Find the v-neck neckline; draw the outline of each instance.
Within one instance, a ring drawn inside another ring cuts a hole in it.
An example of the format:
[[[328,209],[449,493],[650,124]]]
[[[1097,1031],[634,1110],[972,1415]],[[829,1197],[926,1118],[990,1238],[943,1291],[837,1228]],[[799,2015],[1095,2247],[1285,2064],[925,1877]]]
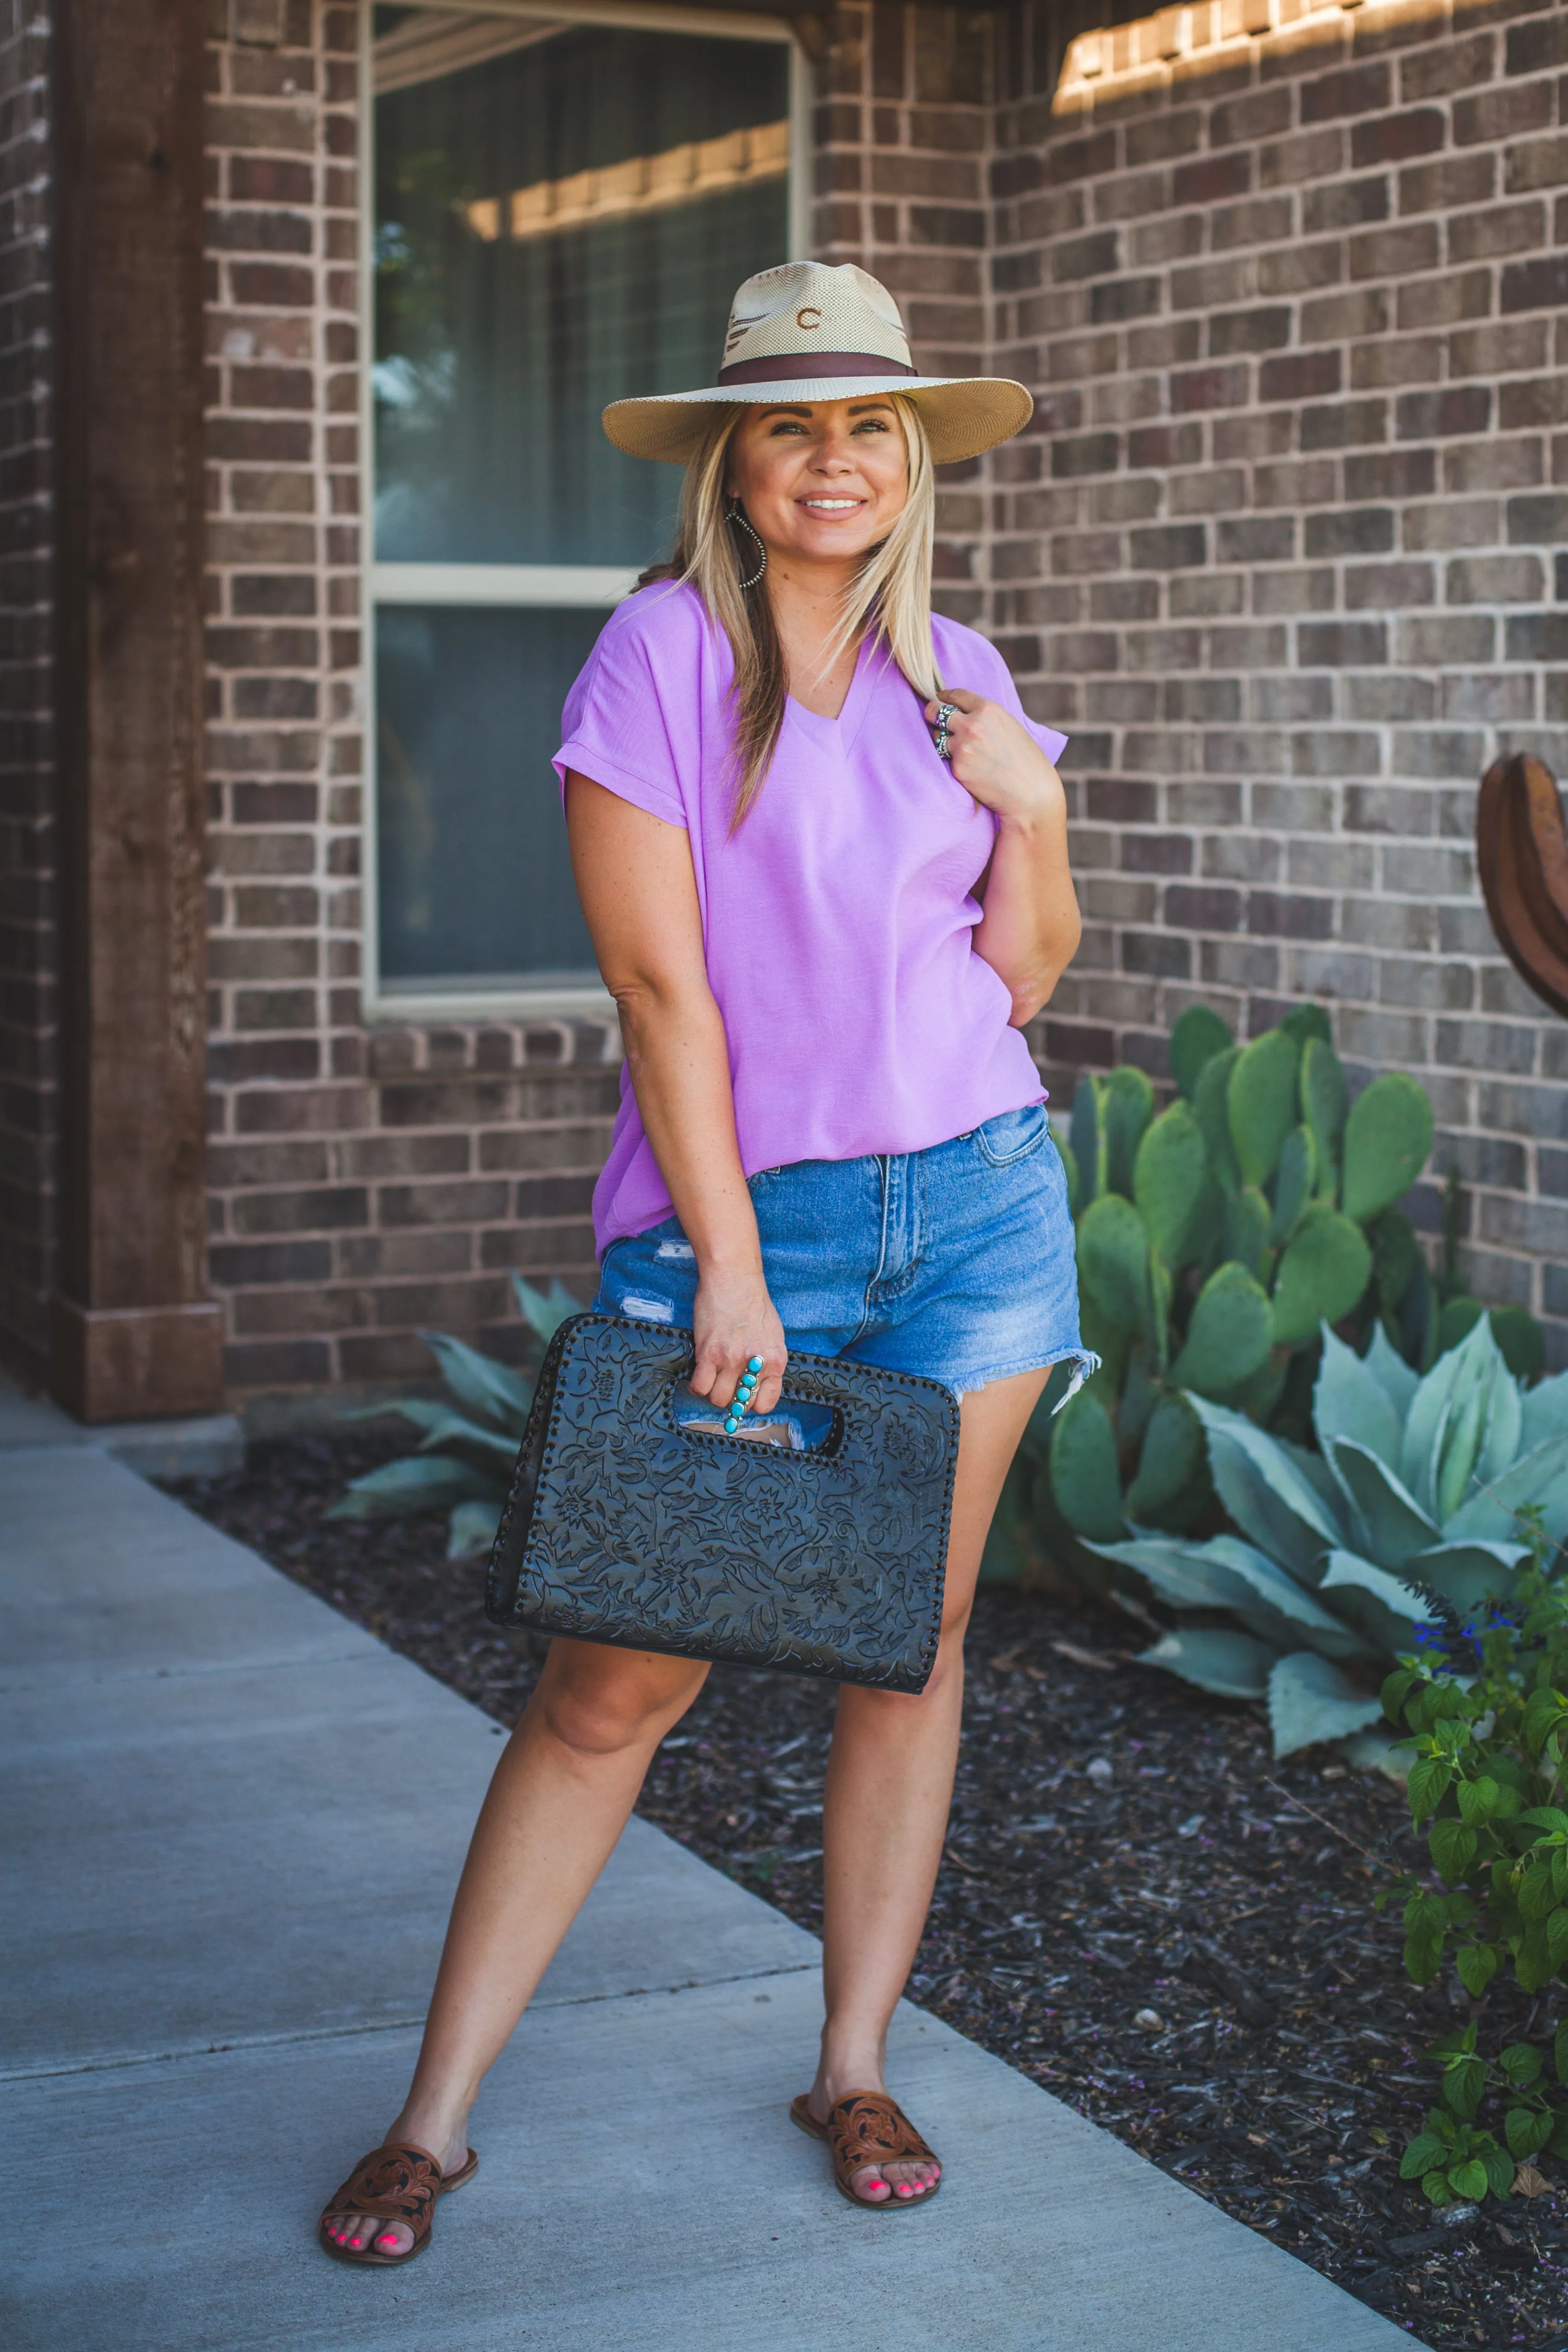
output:
[[[873,667],[872,632],[864,633],[858,649],[855,667],[841,709],[835,718],[814,711],[792,695],[785,698],[797,716],[811,724],[831,730],[847,749],[859,728],[869,692]]]

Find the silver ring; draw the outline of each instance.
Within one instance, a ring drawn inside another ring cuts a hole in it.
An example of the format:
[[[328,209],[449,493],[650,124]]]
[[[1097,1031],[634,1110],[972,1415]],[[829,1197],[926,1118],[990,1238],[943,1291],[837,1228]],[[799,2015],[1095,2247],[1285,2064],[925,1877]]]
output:
[[[946,761],[951,761],[950,741],[948,729],[951,719],[957,714],[957,706],[944,700],[938,705],[936,723],[937,729],[935,747],[938,757]]]

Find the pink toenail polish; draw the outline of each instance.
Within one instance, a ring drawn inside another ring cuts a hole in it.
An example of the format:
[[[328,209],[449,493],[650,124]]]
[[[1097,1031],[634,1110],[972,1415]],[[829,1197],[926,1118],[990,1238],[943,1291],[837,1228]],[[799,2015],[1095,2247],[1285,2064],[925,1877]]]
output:
[[[387,2232],[376,2241],[377,2244],[386,2247],[395,2247],[397,2242],[395,2233]]]

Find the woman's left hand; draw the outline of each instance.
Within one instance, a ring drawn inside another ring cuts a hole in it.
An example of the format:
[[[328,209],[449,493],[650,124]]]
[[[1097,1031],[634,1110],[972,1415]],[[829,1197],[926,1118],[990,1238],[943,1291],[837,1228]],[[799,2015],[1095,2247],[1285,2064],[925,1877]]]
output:
[[[1063,792],[1058,772],[1022,723],[997,703],[965,689],[952,688],[925,706],[925,719],[938,742],[943,730],[940,713],[948,712],[945,730],[952,772],[974,798],[1003,819],[1027,823],[1037,820],[1058,805]]]

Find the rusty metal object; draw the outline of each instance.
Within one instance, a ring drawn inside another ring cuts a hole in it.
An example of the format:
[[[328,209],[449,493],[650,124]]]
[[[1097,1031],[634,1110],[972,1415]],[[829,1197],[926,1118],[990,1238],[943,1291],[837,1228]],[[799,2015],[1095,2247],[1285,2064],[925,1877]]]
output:
[[[1491,924],[1500,945],[1528,986],[1559,1014],[1568,1017],[1568,833],[1555,780],[1540,759],[1516,752],[1494,762],[1482,780],[1478,802],[1476,830],[1479,876]]]

